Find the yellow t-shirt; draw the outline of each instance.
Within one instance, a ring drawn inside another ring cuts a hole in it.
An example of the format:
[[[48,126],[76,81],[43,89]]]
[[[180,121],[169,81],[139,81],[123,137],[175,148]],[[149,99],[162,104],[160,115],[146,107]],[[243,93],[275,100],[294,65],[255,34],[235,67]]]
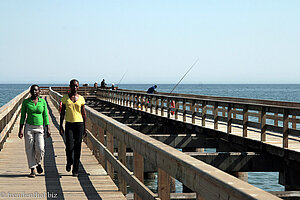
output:
[[[68,95],[69,94],[67,94],[63,96],[61,100],[62,103],[65,104],[66,108],[65,120],[68,122],[83,122],[83,118],[81,112],[81,106],[85,104],[85,100],[83,96],[79,95],[78,99],[75,103],[71,101]]]

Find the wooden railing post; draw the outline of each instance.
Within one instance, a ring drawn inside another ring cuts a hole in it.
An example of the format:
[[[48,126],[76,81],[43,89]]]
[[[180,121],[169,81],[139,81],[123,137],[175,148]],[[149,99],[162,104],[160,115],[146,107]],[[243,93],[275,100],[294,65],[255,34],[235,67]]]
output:
[[[238,118],[236,116],[237,111],[236,108],[233,108],[233,119],[234,119]]]
[[[284,109],[283,112],[283,148],[288,148],[288,128],[289,130],[288,124],[289,120],[288,115],[288,109]]]
[[[296,116],[294,115],[292,115],[292,128],[295,129],[296,129]]]
[[[195,100],[192,100],[192,105],[191,109],[192,113],[192,123],[195,124],[195,119],[196,115],[195,108]]]
[[[205,127],[206,113],[206,101],[203,101],[202,104],[202,120],[201,118],[202,122],[202,126]]]
[[[214,102],[214,108],[213,112],[214,118],[214,129],[217,130],[218,128],[218,102]]]
[[[161,116],[164,116],[164,102],[165,100],[162,96],[161,98]]]
[[[226,110],[225,106],[222,106],[222,116],[225,117],[227,115],[225,113],[227,112],[225,112]]]
[[[232,105],[229,103],[227,107],[227,133],[231,133],[232,129]]]
[[[158,194],[160,199],[163,200],[169,200],[170,198],[170,176],[163,170],[159,168],[158,169]]]
[[[186,100],[184,97],[183,102],[183,122],[186,122]]]
[[[134,151],[133,155],[134,157],[134,174],[143,184],[144,180],[144,160],[143,156],[138,153],[139,152]],[[135,192],[134,196],[134,200],[142,200]]]
[[[145,96],[144,97],[145,111],[148,112],[149,103],[148,102],[148,98],[149,97]]]
[[[144,99],[142,94],[140,97],[140,109],[143,110],[144,106]]]
[[[264,107],[262,107],[261,114],[261,141],[266,141],[266,108]]]
[[[104,130],[102,127],[99,127],[98,138],[98,139],[104,146],[105,141]],[[105,156],[100,153],[99,156],[99,160],[100,164],[104,167],[102,168],[105,168]]]
[[[246,104],[243,108],[243,137],[247,137],[247,131],[248,117],[248,107]]]
[[[274,116],[274,126],[278,126],[278,113],[275,113]]]
[[[113,135],[111,133],[107,132],[106,131],[107,141],[107,148],[113,155],[114,151],[114,142]],[[106,164],[107,166],[107,172],[109,176],[113,179],[114,177],[114,170],[110,162],[108,160]]]
[[[179,105],[179,100],[176,100],[175,105],[175,119],[177,120],[178,119]]]
[[[153,99],[151,95],[149,98],[148,98],[150,102],[149,101],[150,105],[150,113],[153,113]]]
[[[126,144],[122,141],[119,140],[118,143],[118,159],[122,164],[126,166]],[[123,177],[120,173],[118,173],[119,189],[125,196],[127,193],[127,186],[125,181]]]
[[[159,103],[159,99],[156,95],[156,101],[155,110],[155,114],[158,115]]]
[[[170,118],[171,110],[170,102],[171,100],[168,96],[167,101],[167,118]]]

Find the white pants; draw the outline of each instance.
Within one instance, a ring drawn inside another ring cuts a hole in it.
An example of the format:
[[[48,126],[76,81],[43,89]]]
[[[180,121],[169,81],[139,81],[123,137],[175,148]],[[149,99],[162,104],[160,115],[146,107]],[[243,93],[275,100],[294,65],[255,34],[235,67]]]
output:
[[[44,156],[44,129],[43,125],[38,126],[26,124],[25,127],[24,135],[25,143],[25,147],[28,163],[29,168],[33,168],[35,167],[39,164],[41,164],[43,156]]]

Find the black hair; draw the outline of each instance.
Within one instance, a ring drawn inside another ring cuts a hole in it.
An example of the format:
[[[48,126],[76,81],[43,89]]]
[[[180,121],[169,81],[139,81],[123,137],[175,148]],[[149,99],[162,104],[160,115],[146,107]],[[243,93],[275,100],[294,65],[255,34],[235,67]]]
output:
[[[79,85],[79,81],[77,79],[73,79],[70,81],[70,85],[72,85],[74,82],[78,82]]]
[[[157,85],[154,85],[155,88],[157,88]]]
[[[39,92],[40,90],[40,89],[39,85],[35,84],[33,84],[32,86],[31,84],[30,91],[33,91],[34,89],[34,87],[38,87]]]

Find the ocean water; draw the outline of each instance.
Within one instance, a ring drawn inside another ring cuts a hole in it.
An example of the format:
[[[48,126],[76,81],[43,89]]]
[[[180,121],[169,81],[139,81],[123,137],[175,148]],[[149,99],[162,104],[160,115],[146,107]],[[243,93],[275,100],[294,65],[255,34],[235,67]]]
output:
[[[251,98],[272,100],[300,102],[300,84],[223,84],[180,84],[174,91],[174,93],[196,94],[205,95],[217,96],[232,97]],[[284,187],[278,184],[278,180],[279,172],[248,172],[248,182],[253,185],[267,191],[283,191]],[[0,84],[0,107],[2,106],[24,90],[31,86],[27,84]],[[150,84],[120,84],[118,88],[126,89],[147,91],[146,90],[153,85]],[[170,92],[174,88],[175,84],[157,84],[157,91],[162,92]],[[146,180],[147,185],[154,191],[156,190],[156,180]],[[182,186],[178,183],[176,187],[179,192]],[[66,86],[68,85],[56,84],[52,86]],[[215,151],[212,149],[206,149],[207,152]]]

